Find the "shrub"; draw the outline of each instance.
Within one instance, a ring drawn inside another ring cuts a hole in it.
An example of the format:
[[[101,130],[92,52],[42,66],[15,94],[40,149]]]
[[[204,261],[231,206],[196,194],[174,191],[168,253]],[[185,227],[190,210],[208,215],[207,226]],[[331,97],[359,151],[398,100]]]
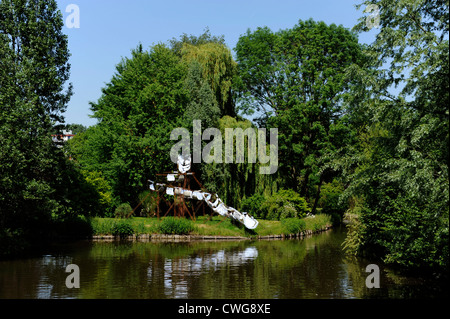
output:
[[[243,200],[241,206],[241,211],[246,212],[255,217],[258,218],[262,217],[261,214],[261,208],[263,204],[265,201],[265,197],[259,194],[255,194]]]
[[[126,218],[131,211],[132,213],[132,209],[129,203],[121,203],[115,210],[115,217],[118,218]]]
[[[342,195],[344,191],[344,186],[334,179],[331,183],[324,184],[321,189],[320,199],[318,204],[321,209],[321,213],[326,214],[332,216],[333,224],[337,224],[342,222],[343,216],[345,212],[348,208],[348,204],[340,200]]]
[[[167,218],[163,218],[159,226],[159,229],[160,233],[167,234],[179,234],[177,235],[187,234],[194,230],[194,225],[192,221],[184,218],[166,217]]]
[[[101,172],[93,171],[82,170],[81,172],[85,180],[86,185],[84,186],[90,188],[92,193],[93,189],[96,194],[97,200],[97,204],[101,210],[98,215],[104,216],[105,212],[112,211],[113,207],[113,193],[112,188]]]
[[[122,221],[123,222],[119,222],[113,226],[112,232],[114,236],[117,236],[121,238],[129,236],[134,234],[134,232],[133,228],[129,223]]]
[[[286,218],[281,221],[285,234],[297,234],[304,231],[306,228],[306,224],[304,220],[296,218]]]
[[[270,220],[280,220],[286,218],[304,218],[309,211],[310,213],[310,209],[306,200],[293,190],[283,190],[283,189],[278,192],[267,198],[261,207],[261,217]]]

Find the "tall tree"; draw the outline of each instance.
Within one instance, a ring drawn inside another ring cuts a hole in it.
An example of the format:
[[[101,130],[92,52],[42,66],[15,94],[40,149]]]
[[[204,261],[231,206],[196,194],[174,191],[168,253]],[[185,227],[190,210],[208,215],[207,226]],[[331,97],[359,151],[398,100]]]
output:
[[[360,77],[362,83],[371,88],[371,96],[359,110],[364,112],[367,120],[360,128],[361,146],[348,163],[358,166],[348,177],[350,184],[347,193],[357,199],[358,203],[351,212],[359,222],[348,237],[347,246],[358,252],[372,252],[390,262],[410,267],[448,267],[448,246],[449,200],[448,196],[449,188],[448,166],[449,152],[449,72],[448,25],[449,9],[448,1],[428,0],[393,2],[383,0],[379,1],[366,1],[362,4],[379,10],[380,30],[375,40],[367,51],[367,55],[372,57],[378,68],[376,75],[355,71],[355,75]],[[363,17],[355,28],[360,31],[368,31],[367,17]]]
[[[233,58],[230,50],[226,45],[223,35],[219,36],[212,36],[208,28],[206,28],[205,32],[199,36],[183,34],[179,39],[174,38],[169,41],[171,49],[189,65],[191,69],[187,82],[188,90],[192,84],[194,89],[193,93],[194,97],[199,95],[195,90],[196,85],[192,80],[192,76],[197,75],[196,69],[200,68],[201,80],[194,80],[203,82],[204,89],[206,89],[205,85],[208,85],[213,94],[216,101],[211,103],[205,100],[204,104],[208,103],[219,106],[220,112],[220,116],[236,116],[235,105],[231,89],[233,80],[236,74],[236,63]]]
[[[220,109],[222,116],[228,115],[231,116],[236,116],[235,108],[231,93],[232,83],[234,77],[236,73],[236,64],[230,51],[224,44],[212,42],[198,45],[184,44],[181,51],[184,62],[185,61],[189,64],[196,63],[200,64],[202,69],[202,75],[204,80],[210,87],[215,96],[216,102]]]
[[[319,197],[321,184],[325,179],[329,179],[323,162],[326,154],[332,152],[348,141],[349,129],[345,121],[345,98],[353,82],[346,75],[347,68],[353,64],[361,64],[363,60],[362,49],[358,42],[356,35],[343,27],[310,20],[300,22],[290,29],[273,32],[267,27],[259,28],[253,32],[249,31],[239,39],[236,50],[240,81],[237,86],[240,90],[240,107],[244,112],[255,111],[262,115],[259,119],[260,125],[279,128],[279,172],[285,176],[285,186],[300,191],[301,195],[313,197],[316,204]]]
[[[71,153],[82,169],[92,172],[101,172],[111,186],[118,205],[122,202],[136,203],[139,193],[147,187],[147,180],[157,173],[172,170],[174,165],[170,159],[170,134],[171,130],[184,124],[182,119],[187,103],[188,91],[185,86],[185,80],[188,68],[175,53],[164,45],[155,45],[147,52],[140,46],[132,51],[131,58],[124,58],[116,67],[116,73],[102,91],[102,95],[96,103],[92,103],[91,108],[99,124],[88,128],[86,132],[74,138],[69,144]]]
[[[189,35],[185,33],[180,36],[179,39],[173,38],[169,41],[170,47],[174,52],[174,53],[180,57],[182,56],[182,52],[183,46],[187,44],[190,45],[197,46],[209,43],[213,43],[225,45],[224,35],[218,36],[211,35],[209,28],[206,28],[202,34],[198,36],[193,35]]]
[[[67,166],[62,152],[54,146],[51,137],[55,125],[63,120],[62,114],[65,110],[72,92],[70,84],[65,91],[64,86],[69,77],[70,66],[68,62],[69,56],[66,37],[62,32],[63,22],[61,13],[57,8],[57,1],[25,0],[1,0],[0,5],[0,231],[10,230],[24,233],[38,230],[40,224],[69,209],[67,193],[60,187],[63,180],[68,181],[58,168]]]

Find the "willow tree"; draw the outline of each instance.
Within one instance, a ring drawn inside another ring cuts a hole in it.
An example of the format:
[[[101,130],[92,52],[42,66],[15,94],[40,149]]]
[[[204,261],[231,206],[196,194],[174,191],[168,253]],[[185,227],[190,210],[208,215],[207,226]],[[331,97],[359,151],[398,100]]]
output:
[[[225,118],[236,117],[235,105],[232,92],[233,83],[237,70],[237,66],[230,51],[226,45],[223,36],[212,36],[207,29],[203,34],[197,36],[184,34],[178,39],[171,39],[171,48],[182,60],[186,64],[188,71],[185,81],[185,86],[189,96],[184,116],[186,128],[192,129],[193,120],[201,120],[203,130],[210,127],[220,128]],[[227,165],[212,163],[194,163],[192,169],[197,172],[203,183],[209,190],[218,192],[226,200],[236,199],[235,189],[236,173],[234,164]],[[206,141],[202,141],[202,146],[207,145]],[[249,184],[246,178],[244,183]]]
[[[188,64],[197,63],[201,66],[203,78],[210,87],[215,96],[218,105],[221,111],[221,115],[223,116],[227,115],[232,116],[236,115],[235,109],[231,94],[232,82],[237,70],[237,65],[233,58],[230,50],[224,44],[218,43],[210,42],[205,44],[195,45],[189,44],[187,43],[183,45],[181,52],[183,60]]]

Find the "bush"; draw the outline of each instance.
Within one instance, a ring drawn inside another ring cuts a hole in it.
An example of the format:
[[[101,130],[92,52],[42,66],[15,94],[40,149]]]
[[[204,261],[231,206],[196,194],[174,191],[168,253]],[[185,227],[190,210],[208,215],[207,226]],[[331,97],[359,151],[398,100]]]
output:
[[[348,204],[340,200],[341,197],[344,191],[344,186],[334,179],[331,183],[324,184],[321,189],[320,198],[318,204],[321,209],[321,213],[330,215],[332,218],[333,224],[338,224],[342,222],[343,216],[345,212],[348,208]]]
[[[134,234],[134,232],[133,227],[128,223],[123,221],[114,225],[112,230],[112,234],[121,238],[129,236]]]
[[[255,194],[243,200],[241,206],[241,211],[245,212],[249,212],[248,213],[256,218],[258,218],[262,217],[261,214],[261,208],[264,202],[265,202],[265,198],[263,195]]]
[[[283,189],[278,192],[267,198],[261,207],[261,217],[270,220],[280,220],[286,218],[304,218],[309,211],[310,213],[310,209],[306,200],[293,190],[283,190]]]
[[[131,207],[129,203],[121,203],[115,210],[115,217],[118,218],[125,218],[127,217],[129,213],[131,213],[133,209]]]
[[[285,229],[285,234],[297,234],[304,231],[306,228],[306,224],[304,220],[296,218],[286,218],[281,221],[284,231]]]
[[[85,188],[89,188],[91,193],[94,191],[95,195],[90,196],[96,198],[96,200],[99,212],[96,215],[102,216],[107,215],[111,215],[113,208],[113,193],[112,188],[101,172],[93,171],[82,170],[81,173],[83,175],[85,182]],[[109,214],[107,213],[104,212],[109,212]]]
[[[167,218],[163,218],[161,224],[159,225],[159,229],[160,233],[167,234],[176,234],[180,235],[189,233],[195,229],[194,225],[192,221],[184,218],[166,217]]]

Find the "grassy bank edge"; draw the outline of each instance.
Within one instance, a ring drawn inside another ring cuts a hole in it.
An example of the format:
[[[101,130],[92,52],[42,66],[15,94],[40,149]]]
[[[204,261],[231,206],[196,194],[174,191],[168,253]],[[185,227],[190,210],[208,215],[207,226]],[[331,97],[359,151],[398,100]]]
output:
[[[309,217],[302,219],[304,221],[303,228],[298,233],[292,233],[288,232],[284,224],[280,221],[259,220],[259,226],[254,230],[249,230],[239,223],[235,223],[229,219],[225,219],[221,216],[205,217],[203,216],[197,217],[195,221],[190,222],[191,226],[190,231],[178,233],[179,232],[162,232],[160,226],[164,219],[138,217],[134,217],[130,219],[100,218],[96,217],[88,219],[89,223],[92,228],[92,235],[94,238],[109,237],[113,236],[120,237],[132,236],[137,238],[141,237],[156,236],[165,234],[174,235],[189,235],[194,237],[211,236],[222,237],[257,238],[274,236],[276,237],[283,236],[290,237],[309,234],[329,229],[332,225],[331,218],[329,215],[319,214],[314,217]]]

